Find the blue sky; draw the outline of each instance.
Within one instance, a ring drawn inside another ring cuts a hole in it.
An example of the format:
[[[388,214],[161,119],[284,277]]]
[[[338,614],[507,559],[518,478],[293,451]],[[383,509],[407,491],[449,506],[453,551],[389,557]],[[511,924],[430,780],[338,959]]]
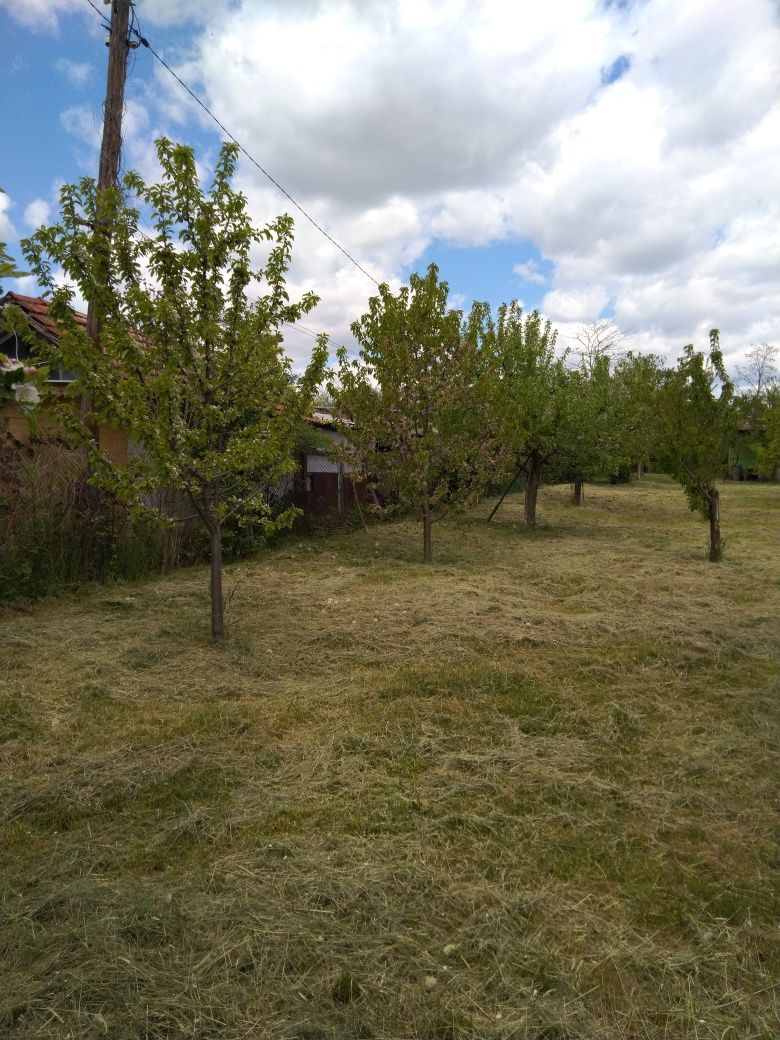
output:
[[[393,284],[436,261],[458,306],[518,298],[552,318],[565,342],[580,326],[607,314],[634,333],[632,346],[674,355],[685,342],[705,342],[708,327],[719,325],[727,355],[736,360],[753,342],[777,342],[780,310],[780,29],[772,0],[747,0],[738,7],[724,0],[649,0],[641,5],[562,0],[554,5],[504,0],[270,0],[136,0],[141,30],[255,156],[362,265]],[[18,238],[55,215],[58,184],[95,172],[107,54],[101,20],[84,0],[0,0],[0,33],[2,40],[3,149],[0,158],[0,235],[18,257]],[[132,53],[128,81],[124,165],[154,179],[153,139],[162,133],[192,145],[206,167],[214,158],[221,136],[142,47]],[[291,275],[293,292],[315,287],[323,301],[305,323],[342,341],[373,290],[370,282],[296,214],[296,258]],[[246,162],[238,175],[258,224],[290,205]],[[290,333],[288,349],[301,360],[311,344],[305,334]],[[3,286],[34,292],[29,281]]]
[[[542,258],[533,242],[515,239],[477,247],[453,246],[439,240],[432,242],[413,264],[408,265],[407,270],[421,270],[431,263],[436,264],[449,285],[451,298],[459,307],[462,299],[466,304],[475,299],[488,301],[495,308],[501,303],[516,299],[520,300],[527,311],[540,307],[551,280],[553,265]],[[516,271],[518,266],[534,272],[534,281]]]

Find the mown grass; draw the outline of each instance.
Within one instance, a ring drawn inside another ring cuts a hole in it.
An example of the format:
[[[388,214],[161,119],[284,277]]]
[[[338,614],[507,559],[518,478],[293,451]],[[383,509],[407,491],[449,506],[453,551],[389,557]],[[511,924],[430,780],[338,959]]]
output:
[[[637,487],[589,487],[584,508],[569,506],[566,487],[543,491],[539,531],[522,530],[520,501],[511,499],[488,528],[485,505],[468,517],[435,525],[435,566],[422,567],[419,525],[406,522],[286,546],[228,569],[230,641],[220,648],[208,642],[206,571],[199,567],[150,583],[99,589],[4,616],[0,697],[0,1037],[7,1038],[368,1038],[591,1040],[598,1038],[774,1039],[780,1032],[777,836],[780,487],[732,484],[723,488],[724,563],[705,562],[706,532],[672,484],[652,478]]]

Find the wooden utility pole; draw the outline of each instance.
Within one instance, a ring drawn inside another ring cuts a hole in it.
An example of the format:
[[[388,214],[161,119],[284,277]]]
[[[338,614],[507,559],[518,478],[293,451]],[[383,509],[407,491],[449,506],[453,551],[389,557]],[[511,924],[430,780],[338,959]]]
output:
[[[103,225],[101,198],[102,193],[117,186],[121,155],[123,110],[128,51],[130,46],[129,25],[132,0],[112,0],[111,11],[107,81],[96,202],[96,216],[93,234],[95,238],[97,263],[93,272],[93,280],[98,281],[102,276],[100,259],[104,249],[110,248],[108,242],[101,244],[100,237],[110,238],[111,228]],[[109,511],[99,489],[92,488],[90,494],[92,516],[96,534],[94,547],[98,570],[111,542]],[[99,349],[101,317],[97,309],[93,292],[88,302],[87,319],[87,332],[95,345]],[[82,395],[79,404],[79,412],[82,422],[87,423],[91,435],[96,445],[100,445],[100,428],[97,422],[86,422],[91,407],[88,398]]]
[[[111,26],[108,44],[109,52],[106,93],[99,170],[97,185],[97,207],[99,212],[100,196],[103,191],[117,186],[121,154],[124,95],[129,45],[129,23],[132,0],[112,0],[111,11]],[[87,327],[88,333],[96,344],[99,338],[100,322],[93,300],[88,302]],[[97,224],[95,230],[96,236],[104,232]]]

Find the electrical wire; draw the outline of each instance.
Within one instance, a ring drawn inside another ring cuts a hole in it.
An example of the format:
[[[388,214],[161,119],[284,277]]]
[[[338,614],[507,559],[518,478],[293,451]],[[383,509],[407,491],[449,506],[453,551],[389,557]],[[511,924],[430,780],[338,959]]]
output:
[[[320,335],[307,327],[297,323],[283,323],[286,328],[294,329],[313,339],[318,339]],[[330,346],[331,351],[340,349],[344,349],[349,356],[359,360],[360,356],[358,352],[345,347],[344,345],[336,345],[335,347]]]
[[[334,245],[339,249],[348,260],[377,286],[379,282],[364,268],[333,238],[303,208],[284,187],[265,170],[194,92],[177,74],[154,49],[149,42],[140,32],[140,25],[135,10],[135,5],[131,1],[131,19],[129,31],[154,57],[237,146],[250,161],[303,215],[306,219]],[[300,323],[285,323],[286,327],[295,329],[314,339],[319,338],[319,334]],[[85,0],[100,17],[104,27],[110,31],[111,27],[105,20],[104,15],[91,0]],[[360,357],[357,352],[344,347],[346,353],[356,358]],[[147,240],[151,240],[148,235],[138,229],[138,233]]]
[[[97,6],[90,0],[85,0],[89,5],[101,18],[105,24],[105,19],[103,14]]]
[[[133,19],[130,30],[140,44],[150,51],[153,56],[205,112],[258,170],[287,198],[298,211],[362,273],[377,286],[381,283],[364,268],[336,239],[331,236],[275,178],[268,172],[227,128],[201,99],[164,60],[140,31],[137,18],[133,11]],[[87,0],[91,7],[97,10],[91,0]]]
[[[153,56],[207,114],[248,159],[296,208],[299,212],[363,274],[377,286],[381,283],[372,275],[302,207],[292,195],[266,170],[259,163],[198,96],[178,75],[157,52],[151,45],[146,37],[141,34],[137,17],[131,3],[132,19],[129,31]],[[89,5],[102,19],[106,28],[104,15],[91,0],[85,0]]]

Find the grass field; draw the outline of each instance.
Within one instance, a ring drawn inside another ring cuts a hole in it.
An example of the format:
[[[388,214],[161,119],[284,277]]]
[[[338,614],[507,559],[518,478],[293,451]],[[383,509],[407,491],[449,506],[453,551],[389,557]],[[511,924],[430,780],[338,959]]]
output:
[[[678,1038],[775,1040],[780,1034],[780,901],[778,881],[778,675],[780,671],[780,486],[742,484],[722,488],[723,564],[706,563],[707,532],[673,484],[654,478],[630,487],[587,487],[584,508],[568,505],[568,487],[543,490],[538,531],[521,529],[522,502],[511,498],[488,528],[486,503],[471,516],[434,525],[434,567],[423,568],[420,525],[407,522],[285,545],[227,570],[229,642],[216,648],[208,640],[207,571],[198,567],[151,583],[95,589],[4,616],[0,691],[0,1038],[340,1039],[351,1038],[598,1040]]]

